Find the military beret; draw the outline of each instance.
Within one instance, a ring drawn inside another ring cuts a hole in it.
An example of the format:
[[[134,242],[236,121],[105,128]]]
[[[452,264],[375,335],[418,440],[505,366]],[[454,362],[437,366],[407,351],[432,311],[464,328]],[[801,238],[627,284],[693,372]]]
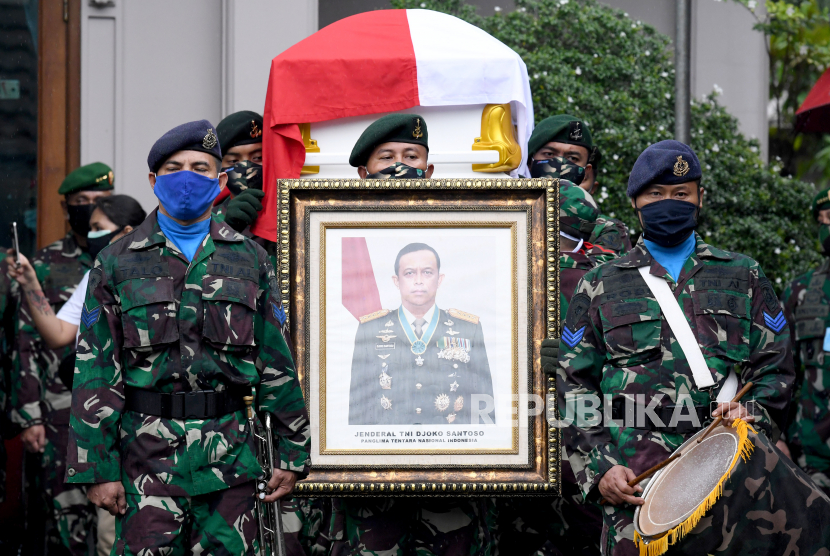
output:
[[[356,143],[350,155],[349,162],[351,166],[356,167],[365,165],[374,149],[381,144],[389,142],[397,142],[423,145],[429,152],[427,126],[424,118],[416,114],[393,113],[380,118],[367,127]]]
[[[565,180],[560,180],[559,197],[559,219],[561,231],[573,237],[578,237],[585,240],[589,239],[599,215],[598,207],[590,194],[582,188]]]
[[[63,181],[58,191],[58,195],[65,195],[86,190],[98,191],[111,190],[114,188],[114,177],[111,168],[105,164],[100,162],[95,162],[80,167],[69,173]]]
[[[641,153],[636,161],[629,177],[627,192],[628,197],[634,198],[646,187],[653,184],[673,185],[700,180],[702,175],[699,161],[694,151],[687,145],[675,140],[664,140],[649,146]]]
[[[258,143],[262,143],[263,117],[255,112],[251,111],[240,111],[229,115],[222,119],[216,127],[216,130],[219,142],[222,147],[223,154],[227,154],[230,149],[236,146]]]
[[[170,158],[174,153],[187,150],[208,153],[220,160],[222,159],[220,144],[214,127],[208,120],[198,120],[177,126],[166,133],[154,143],[148,156],[148,165],[151,172],[156,172],[166,160]]]
[[[550,142],[557,142],[581,146],[591,151],[594,146],[589,128],[583,121],[571,115],[561,114],[546,118],[535,127],[528,142],[528,150],[531,157],[546,144]]]
[[[817,220],[819,211],[824,210],[830,208],[830,188],[827,188],[820,191],[814,198],[811,206],[813,218]]]

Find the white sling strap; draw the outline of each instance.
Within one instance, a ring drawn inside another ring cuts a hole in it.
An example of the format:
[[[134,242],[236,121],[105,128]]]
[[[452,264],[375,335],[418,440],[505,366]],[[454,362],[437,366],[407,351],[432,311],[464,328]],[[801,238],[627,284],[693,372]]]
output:
[[[700,389],[712,387],[715,383],[696,338],[678,303],[665,279],[651,274],[649,265],[637,268],[656,299],[673,333],[686,357],[692,372],[695,384]],[[737,392],[738,378],[733,368],[727,378],[717,397],[718,402],[730,401]]]

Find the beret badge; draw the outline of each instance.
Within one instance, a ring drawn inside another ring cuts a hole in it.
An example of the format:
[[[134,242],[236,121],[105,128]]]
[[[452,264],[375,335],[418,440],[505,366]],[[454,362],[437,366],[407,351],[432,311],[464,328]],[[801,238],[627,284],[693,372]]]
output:
[[[203,139],[202,144],[203,148],[208,149],[213,149],[217,145],[218,141],[217,137],[215,133],[212,128],[209,128],[206,134]]]
[[[415,128],[412,133],[412,136],[417,139],[418,138],[422,138],[423,134],[421,128],[420,118],[416,118],[416,123]]]
[[[249,134],[249,136],[253,139],[258,138],[262,136],[262,131],[254,120],[251,120],[251,124],[250,122],[251,128]]]
[[[572,141],[581,141],[583,137],[581,126],[581,122],[577,121],[571,121],[569,124],[569,139]]]
[[[673,167],[673,174],[678,177],[684,176],[690,171],[690,167],[688,161],[683,160],[682,156],[677,156],[677,160]]]

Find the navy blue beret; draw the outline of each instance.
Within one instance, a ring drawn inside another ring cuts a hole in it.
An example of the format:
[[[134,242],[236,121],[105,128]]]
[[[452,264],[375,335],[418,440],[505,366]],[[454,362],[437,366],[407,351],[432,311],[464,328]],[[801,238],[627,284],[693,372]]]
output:
[[[649,146],[640,155],[634,165],[629,178],[627,192],[628,198],[634,198],[646,187],[653,184],[673,185],[700,180],[702,174],[699,161],[694,151],[687,145],[675,140],[664,140]]]
[[[221,160],[221,150],[215,127],[208,120],[200,120],[183,124],[173,128],[156,141],[151,149],[147,160],[150,171],[155,173],[167,159],[177,152],[185,150],[198,151],[208,153]]]

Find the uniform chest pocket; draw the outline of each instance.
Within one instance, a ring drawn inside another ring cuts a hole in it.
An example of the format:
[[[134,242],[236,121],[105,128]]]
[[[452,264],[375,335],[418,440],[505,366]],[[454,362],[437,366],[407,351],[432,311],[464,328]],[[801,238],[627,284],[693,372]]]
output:
[[[703,348],[713,356],[740,362],[748,359],[750,351],[749,346],[750,327],[749,298],[745,295],[707,291],[694,291],[692,295],[694,307],[698,341]]]
[[[258,285],[250,280],[208,275],[203,278],[203,293],[202,298],[204,310],[203,338],[216,348],[227,351],[237,351],[250,349],[254,344],[254,316],[256,308]]]
[[[122,313],[121,315],[125,348],[149,348],[178,341],[179,336],[173,280],[167,276],[163,278],[130,279],[120,283],[118,287],[118,293],[121,300]]]
[[[609,358],[624,366],[641,364],[659,354],[662,321],[659,307],[654,299],[644,298],[639,300],[610,302],[601,306],[600,313],[603,329],[604,341]]]

